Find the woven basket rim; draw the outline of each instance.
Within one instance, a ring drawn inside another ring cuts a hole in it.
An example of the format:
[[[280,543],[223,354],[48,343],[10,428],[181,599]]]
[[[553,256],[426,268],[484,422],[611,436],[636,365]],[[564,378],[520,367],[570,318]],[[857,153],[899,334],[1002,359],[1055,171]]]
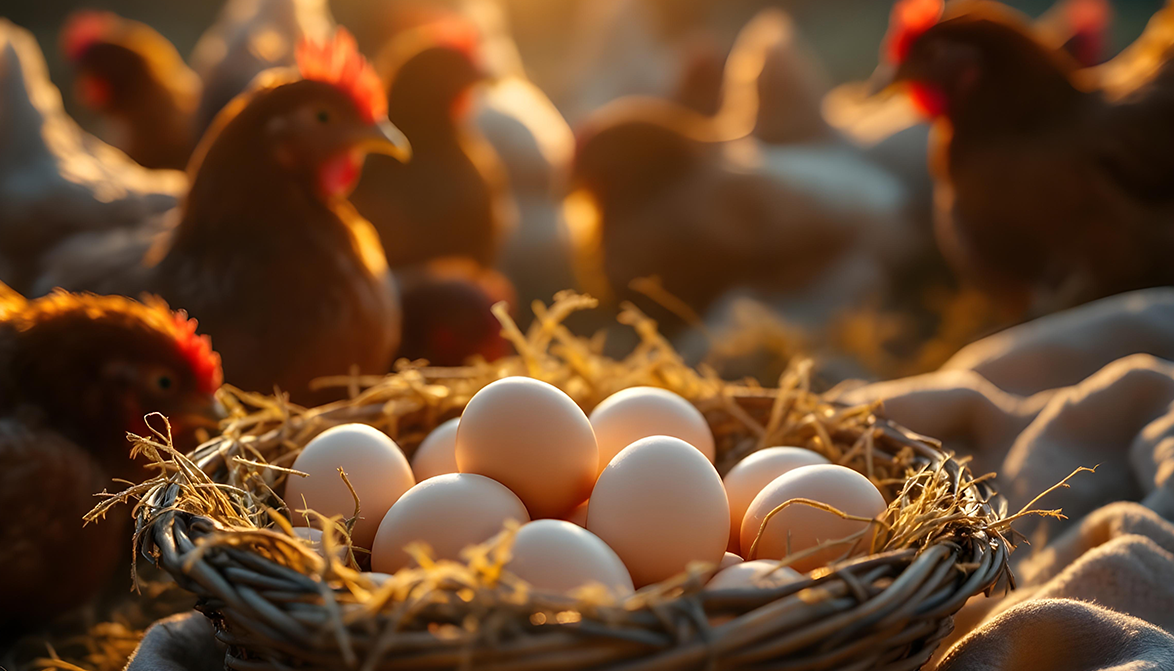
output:
[[[693,593],[640,609],[646,626],[660,619],[693,621],[698,633],[670,644],[644,632],[603,631],[611,625],[585,617],[574,628],[593,645],[563,637],[564,631],[526,633],[529,650],[497,662],[493,645],[472,646],[460,641],[416,656],[417,668],[474,663],[475,668],[608,668],[663,669],[690,668],[714,659],[737,665],[802,653],[794,668],[919,668],[951,629],[951,616],[970,596],[991,589],[1007,572],[1008,544],[1003,538],[980,532],[942,538],[921,549],[908,548],[848,560],[781,588]],[[192,560],[201,539],[211,534],[234,534],[214,519],[174,509],[180,488],[176,484],[158,486],[147,495],[139,512],[139,549],[200,599],[200,608],[216,622],[221,640],[241,654],[226,659],[232,669],[282,669],[266,656],[298,660],[308,668],[335,668],[340,661],[355,667],[371,661],[371,647],[346,655],[338,639],[300,647],[311,638],[308,628],[266,599],[265,589],[319,594],[323,584],[239,546],[224,548]],[[956,483],[968,476],[966,466],[947,455],[936,441],[916,434],[888,420],[877,418],[875,427],[887,440],[916,451],[929,464],[947,469]],[[734,643],[750,637],[742,631],[760,622],[803,621],[802,612],[813,613],[829,603],[828,613],[778,641],[739,646]],[[707,612],[747,610],[741,631],[698,625]],[[1000,497],[986,481],[971,487],[974,502],[993,511]],[[873,645],[879,654],[863,656],[867,664],[835,667],[838,658]],[[835,633],[844,645],[811,658],[810,646]],[[199,465],[209,473],[225,465],[223,452],[207,452]],[[772,400],[771,390],[748,390],[737,398],[738,402]],[[901,655],[885,660],[885,644],[902,643],[902,634],[912,638]],[[377,616],[350,626],[353,639],[380,620]],[[946,579],[967,566],[963,579]],[[863,637],[854,641],[842,632],[856,632]],[[658,644],[663,648],[651,656],[647,651]]]
[[[136,498],[136,549],[194,595],[228,647],[226,666],[237,669],[413,669],[466,668],[516,670],[608,668],[655,671],[686,668],[919,669],[952,628],[952,615],[973,595],[1013,581],[1008,565],[1010,517],[988,477],[976,478],[938,443],[880,416],[880,405],[847,406],[810,392],[810,362],[794,361],[775,388],[719,380],[714,372],[688,367],[648,317],[626,304],[618,320],[636,330],[641,342],[623,361],[604,357],[595,340],[574,336],[561,323],[570,313],[597,305],[592,298],[565,291],[548,307],[535,303],[535,321],[524,335],[500,305],[495,311],[519,354],[494,363],[447,369],[407,363],[390,376],[346,376],[332,381],[350,390],[350,400],[311,409],[296,408],[274,398],[222,388],[221,399],[240,416],[188,457],[171,449],[164,434],[139,440],[136,447],[164,467],[161,475],[121,495],[122,499]],[[780,444],[809,447],[870,477],[891,502],[872,541],[872,553],[810,572],[802,581],[771,589],[701,591],[714,566],[690,569],[684,575],[640,590],[621,604],[580,594],[578,600],[520,589],[503,570],[503,548],[489,543],[466,555],[469,565],[440,564],[394,576],[381,586],[335,559],[324,560],[292,537],[263,528],[286,520],[269,505],[284,505],[275,492],[293,455],[315,434],[335,424],[357,421],[380,427],[407,450],[440,422],[458,414],[472,394],[489,382],[511,375],[529,375],[557,385],[586,410],[619,389],[652,384],[679,393],[703,411],[716,437],[719,473],[757,449]]]

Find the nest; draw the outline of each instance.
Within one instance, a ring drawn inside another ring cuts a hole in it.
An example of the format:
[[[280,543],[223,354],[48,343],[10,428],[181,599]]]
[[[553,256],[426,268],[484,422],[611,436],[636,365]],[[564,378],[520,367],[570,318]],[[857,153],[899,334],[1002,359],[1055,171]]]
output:
[[[136,549],[193,593],[228,648],[226,666],[235,669],[638,669],[747,668],[826,669],[917,669],[952,628],[952,616],[969,597],[1008,583],[1009,524],[1014,519],[985,477],[973,478],[965,463],[942,451],[940,444],[881,418],[878,405],[842,406],[811,391],[808,362],[795,363],[774,388],[723,381],[712,371],[687,367],[649,319],[629,304],[618,319],[637,331],[641,343],[621,361],[602,356],[603,340],[577,337],[562,325],[569,313],[596,305],[590,297],[565,293],[549,307],[535,304],[535,321],[524,334],[502,313],[498,314],[518,355],[462,368],[433,368],[406,362],[387,377],[346,376],[321,383],[349,388],[349,399],[316,408],[299,408],[282,399],[225,388],[220,395],[232,414],[220,435],[186,456],[173,449],[161,421],[155,437],[138,437],[136,449],[156,463],[160,475],[102,503],[91,515],[100,516],[119,501],[136,499]],[[832,541],[845,547],[844,558],[781,588],[701,591],[715,567],[698,563],[679,576],[618,601],[589,587],[567,596],[536,593],[506,570],[513,530],[464,553],[463,562],[433,561],[423,547],[414,548],[420,566],[381,581],[360,570],[366,554],[349,543],[350,520],[338,520],[324,537],[325,559],[290,534],[289,518],[306,512],[290,510],[278,495],[300,449],[316,434],[339,423],[366,422],[386,431],[410,454],[434,426],[459,413],[476,390],[507,375],[529,375],[561,388],[587,410],[615,391],[637,385],[663,386],[690,400],[704,413],[716,437],[719,472],[756,450],[775,445],[802,445],[868,476],[889,502],[865,555],[847,558],[863,536]]]

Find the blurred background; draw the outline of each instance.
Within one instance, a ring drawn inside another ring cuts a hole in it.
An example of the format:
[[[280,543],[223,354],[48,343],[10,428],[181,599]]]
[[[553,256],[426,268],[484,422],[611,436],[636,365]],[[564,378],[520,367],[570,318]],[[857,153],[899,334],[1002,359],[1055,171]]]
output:
[[[706,26],[728,40],[762,7],[779,7],[790,13],[836,83],[866,77],[876,65],[877,48],[887,28],[891,0],[649,0],[648,4],[659,5],[679,19]],[[190,53],[200,35],[213,22],[223,3],[213,0],[193,0],[182,2],[158,2],[154,0],[35,1],[9,0],[0,3],[0,14],[33,32],[45,50],[53,80],[61,87],[69,81],[68,67],[59,51],[48,47],[55,44],[64,17],[72,10],[83,8],[106,9],[151,25],[174,43],[182,55]],[[615,4],[614,0],[505,0],[513,31],[532,77],[541,69],[541,60],[564,58],[570,42],[565,38],[575,22],[568,19],[587,6]],[[1161,0],[1130,0],[1114,4],[1115,17],[1108,51],[1110,55],[1131,42],[1161,4]],[[374,8],[382,4],[395,5],[397,0],[334,0],[329,4],[336,20],[363,39],[364,25]],[[1009,0],[1005,4],[1036,17],[1053,4],[1048,0]],[[67,110],[81,118],[86,114],[66,96]]]

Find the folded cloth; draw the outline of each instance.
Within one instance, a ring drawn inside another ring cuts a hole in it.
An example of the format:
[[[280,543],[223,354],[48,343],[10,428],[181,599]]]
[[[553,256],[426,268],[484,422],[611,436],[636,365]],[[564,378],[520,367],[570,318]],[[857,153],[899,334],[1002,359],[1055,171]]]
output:
[[[1020,604],[989,621],[951,650],[938,667],[938,671],[1166,671],[1174,668],[1174,636],[1142,620],[1088,603],[1066,599],[1039,599]]]
[[[225,668],[225,648],[216,641],[211,623],[204,615],[195,610],[158,621],[147,630],[141,643],[129,661],[125,671],[220,671]]]
[[[1016,527],[1025,533],[1037,531],[1054,535],[1093,510],[1118,500],[1145,500],[1146,505],[1168,516],[1174,511],[1171,477],[1174,472],[1174,317],[1174,289],[1152,289],[1125,294],[1004,331],[965,348],[938,372],[845,390],[839,399],[852,404],[883,400],[885,414],[912,430],[941,439],[948,450],[973,457],[977,472],[997,471],[997,483],[1014,512],[1080,466],[1098,467],[1096,475],[1083,474],[1071,482],[1072,488],[1048,497],[1046,507],[1062,507],[1069,521],[1027,519]],[[1073,370],[1085,377],[1067,386],[1054,386],[1070,379]]]
[[[987,619],[952,647],[942,660],[937,671],[966,671],[983,669],[1060,671],[1133,671],[1174,669],[1174,525],[1143,506],[1122,501],[1095,511],[1020,567],[1019,573],[1025,584],[999,602],[987,600],[969,604],[959,616],[959,623]]]
[[[1174,289],[1152,289],[1114,297],[1002,332],[965,348],[936,373],[844,390],[839,399],[852,403],[883,401],[885,414],[913,430],[942,439],[947,449],[972,457],[979,472],[996,471],[998,485],[1014,513],[1080,466],[1097,467],[1096,474],[1082,474],[1071,481],[1071,489],[1055,491],[1038,506],[1062,509],[1068,520],[1026,518],[1015,528],[1032,536],[1033,551],[1015,555],[1020,588],[1001,599],[973,599],[956,618],[957,628],[943,648],[939,671],[998,669],[1056,671],[1174,669],[1174,527],[1167,519],[1174,513]]]
[[[1174,360],[1174,288],[1154,288],[1110,297],[1067,311],[1047,316],[991,336],[963,348],[942,366],[942,370],[963,370],[974,371],[1002,390],[1021,396],[1029,396],[1040,391],[1078,384],[1109,362],[1137,353],[1147,353],[1162,359]]]

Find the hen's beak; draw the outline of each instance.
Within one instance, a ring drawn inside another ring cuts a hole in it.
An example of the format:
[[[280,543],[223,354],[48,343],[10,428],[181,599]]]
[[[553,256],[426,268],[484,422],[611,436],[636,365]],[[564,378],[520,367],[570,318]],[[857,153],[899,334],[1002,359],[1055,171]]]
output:
[[[870,96],[874,96],[884,93],[890,93],[897,82],[898,76],[898,68],[893,64],[888,62],[882,61],[877,67],[867,81],[866,93]]]
[[[387,119],[383,118],[374,124],[365,126],[363,131],[355,145],[357,149],[367,153],[384,154],[392,157],[403,163],[407,163],[412,158],[412,150],[410,142],[404,134]]]

